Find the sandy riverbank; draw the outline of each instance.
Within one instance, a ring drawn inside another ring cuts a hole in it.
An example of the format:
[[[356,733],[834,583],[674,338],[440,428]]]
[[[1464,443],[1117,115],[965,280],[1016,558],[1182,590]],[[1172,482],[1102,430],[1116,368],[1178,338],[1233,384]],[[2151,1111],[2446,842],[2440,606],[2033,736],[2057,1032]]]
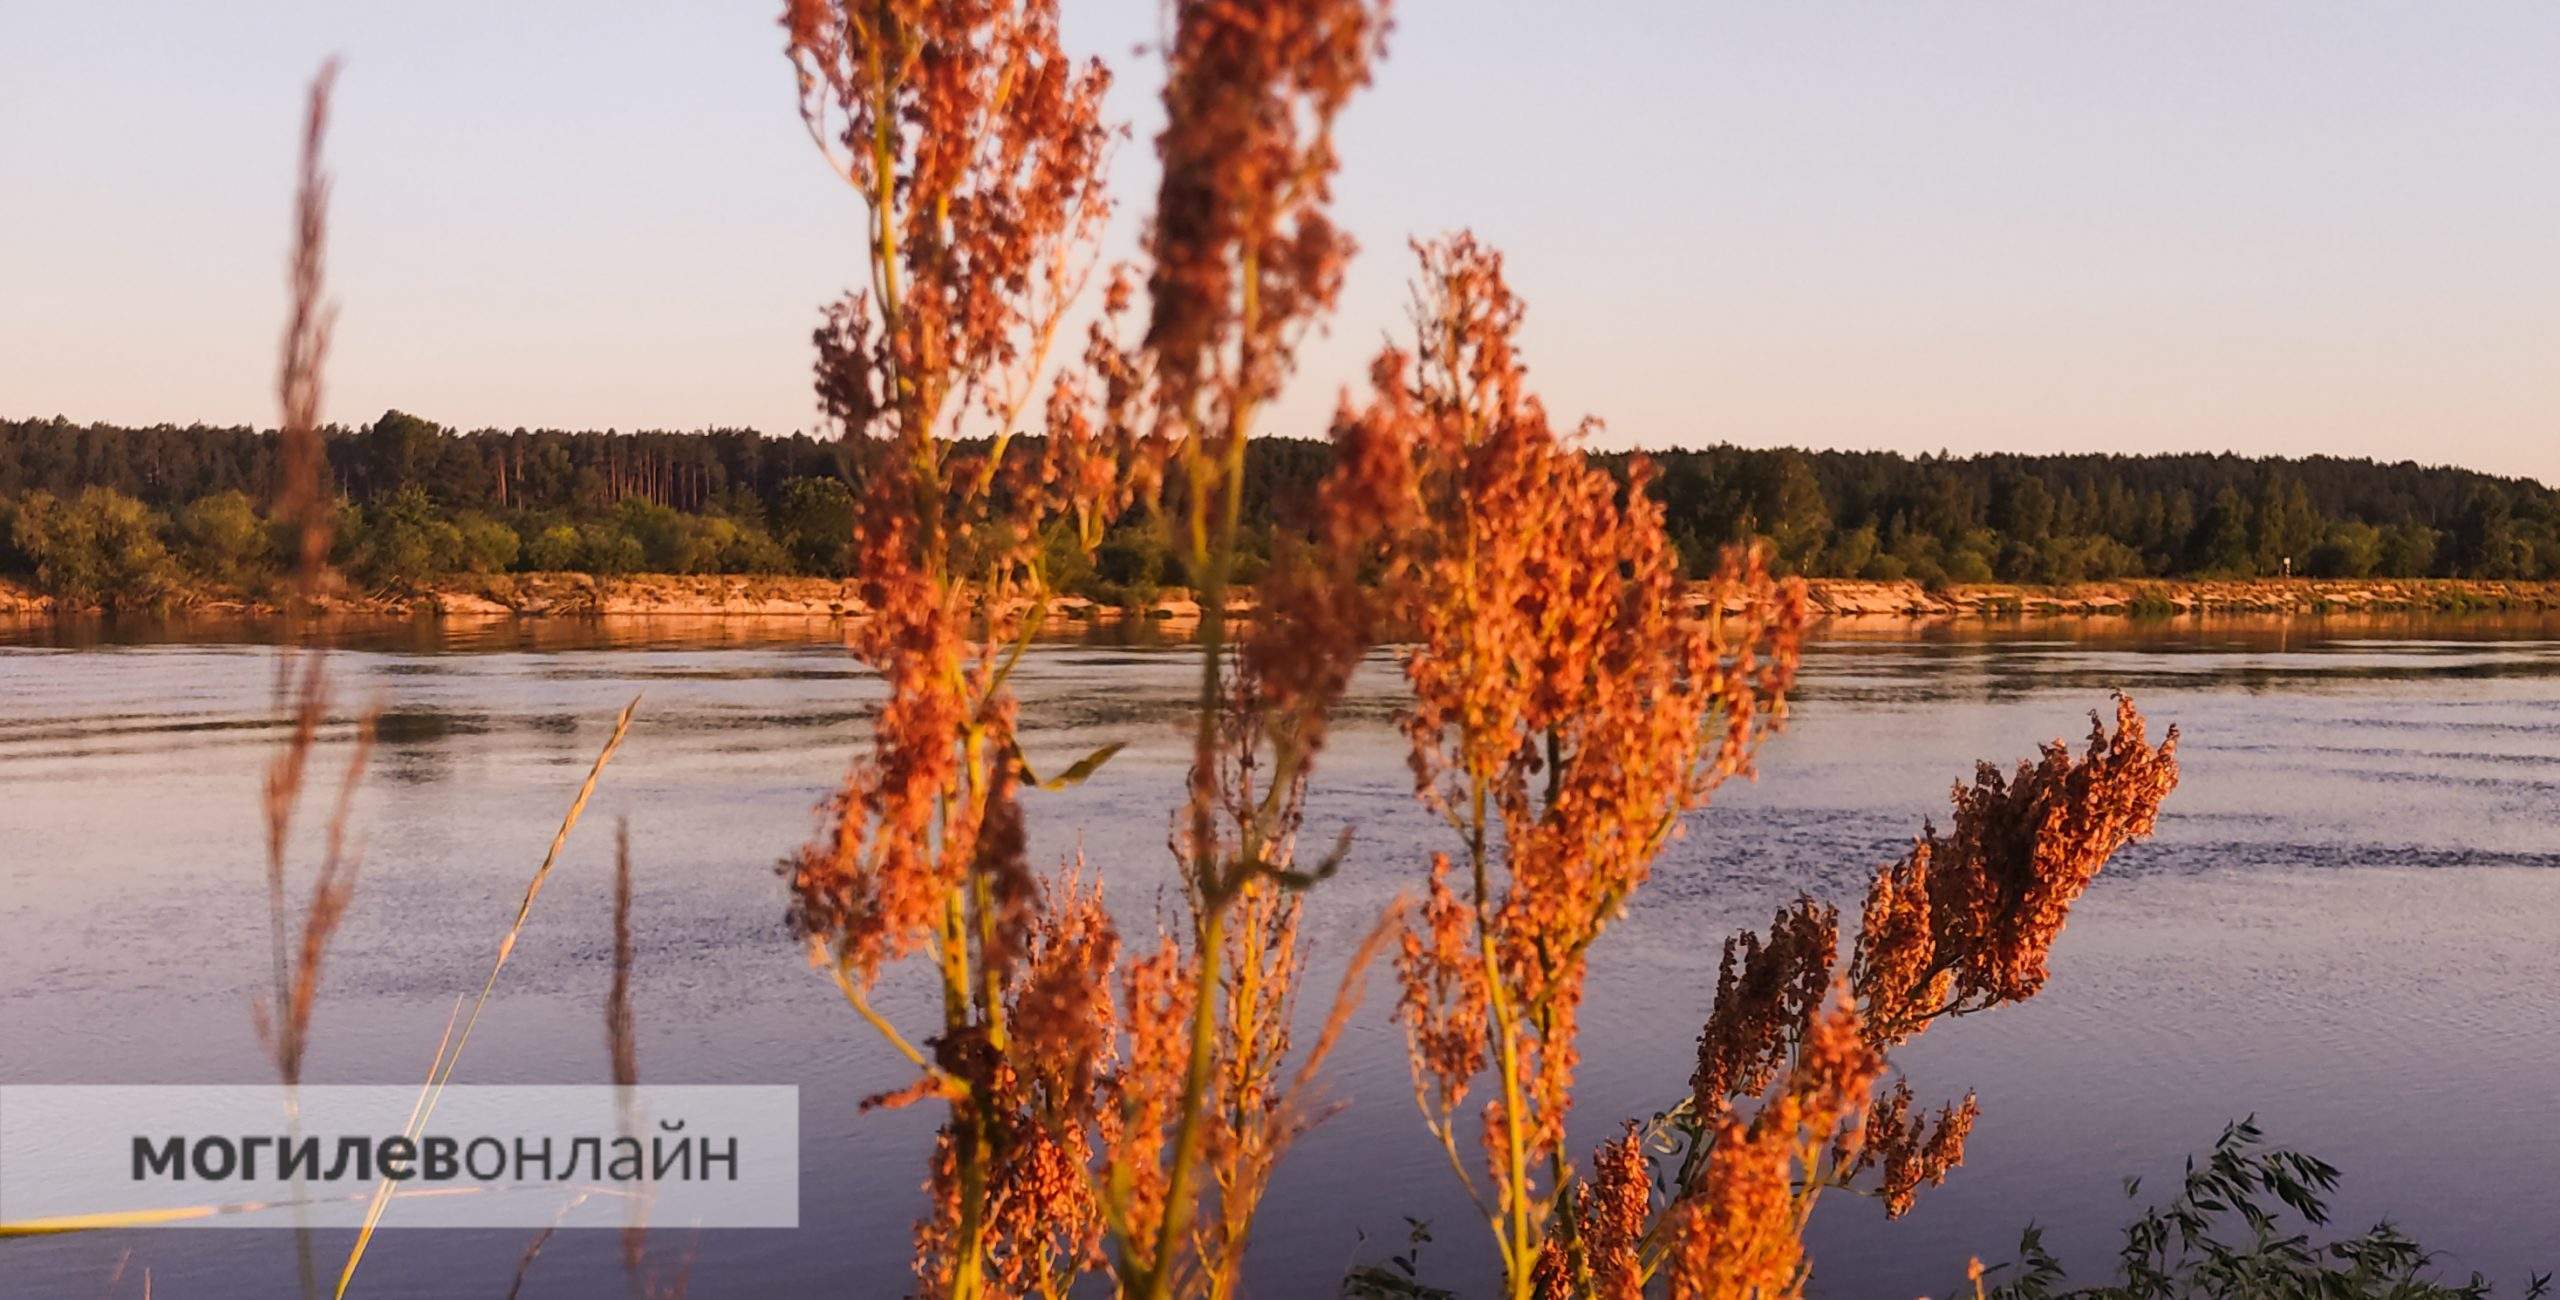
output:
[[[2560,609],[2560,583],[2445,579],[2302,579],[2111,581],[2058,586],[1979,584],[1928,589],[1917,583],[1814,579],[1808,584],[1818,617],[1859,620],[1932,620],[2021,616],[2144,616]],[[416,591],[341,594],[328,602],[329,612],[353,615],[492,619],[582,617],[635,617],[836,619],[865,613],[851,581],[787,576],[643,575],[601,579],[578,573],[531,573],[468,578]],[[275,602],[249,593],[207,590],[177,593],[168,606],[198,615],[274,614]],[[92,611],[0,579],[0,614],[39,615]],[[1200,610],[1186,592],[1171,588],[1141,616],[1182,624],[1196,619]],[[1080,620],[1130,616],[1128,612],[1068,596],[1060,601],[1060,616]]]

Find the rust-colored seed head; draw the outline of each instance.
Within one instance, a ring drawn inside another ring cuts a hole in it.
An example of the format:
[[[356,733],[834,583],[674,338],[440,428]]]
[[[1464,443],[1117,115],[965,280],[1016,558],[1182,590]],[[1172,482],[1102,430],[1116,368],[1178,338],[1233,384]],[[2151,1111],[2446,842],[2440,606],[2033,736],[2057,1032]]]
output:
[[[1452,821],[1470,848],[1463,868],[1436,862],[1429,897],[1402,946],[1402,1011],[1424,1111],[1445,1136],[1476,1075],[1500,1061],[1506,1089],[1483,1107],[1483,1143],[1494,1193],[1512,1213],[1505,1248],[1534,1269],[1546,1255],[1547,1192],[1533,1184],[1562,1142],[1578,1060],[1577,1025],[1589,948],[1644,882],[1664,845],[1725,778],[1749,773],[1759,742],[1782,722],[1806,614],[1802,584],[1775,580],[1757,550],[1736,550],[1701,587],[1685,581],[1640,457],[1622,485],[1555,429],[1526,385],[1514,341],[1523,314],[1496,253],[1463,234],[1420,247],[1413,354],[1388,350],[1372,369],[1378,393],[1358,420],[1397,433],[1363,448],[1369,481],[1412,496],[1409,528],[1383,586],[1399,600],[1417,640],[1404,665],[1416,699],[1406,721],[1417,796]],[[1701,1058],[1708,1071],[1758,1069],[1763,1031],[1734,1023]],[[1827,956],[1811,998],[1828,987]]]
[[[791,888],[789,920],[856,1006],[918,1069],[915,1079],[868,1102],[889,1106],[939,1096],[951,1106],[927,1177],[932,1209],[917,1231],[915,1270],[927,1294],[1062,1294],[1100,1258],[1102,1212],[1088,1177],[1104,1102],[1140,1086],[1116,1079],[1118,938],[1097,898],[1074,874],[1045,890],[1028,865],[1008,648],[1035,626],[1053,598],[1042,548],[1058,531],[1089,553],[1107,525],[1153,488],[1156,466],[1132,414],[1139,385],[1110,331],[1129,303],[1116,278],[1087,348],[1088,373],[1060,375],[1037,411],[1033,405],[1062,321],[1090,273],[1107,205],[1102,67],[1063,52],[1056,0],[787,0],[781,16],[803,118],[821,151],[863,204],[870,285],[829,309],[816,331],[818,404],[847,440],[862,502],[849,542],[863,614],[848,639],[886,688],[865,749],[827,805],[817,838],[781,864]],[[887,965],[930,948],[942,987],[937,1031],[908,1038],[867,1002]],[[1048,435],[1034,453],[1014,443],[1027,421]]]
[[[1288,369],[1287,339],[1331,307],[1354,245],[1325,212],[1336,162],[1332,124],[1352,93],[1366,85],[1390,25],[1384,0],[1219,0],[1174,5],[1157,208],[1148,239],[1154,259],[1147,345],[1156,358],[1168,410],[1189,415],[1199,397],[1223,385],[1222,401],[1247,405],[1275,394]]]
[[[2057,740],[2005,781],[1996,768],[1983,764],[1972,787],[1955,789],[1953,822],[1946,836],[1932,836],[1931,903],[1943,948],[1965,954],[1955,969],[1957,999],[1982,1005],[2031,997],[2047,979],[2047,957],[2072,905],[2117,848],[2152,831],[2160,804],[2178,780],[2175,726],[2157,748],[2146,745],[2143,719],[2128,696],[2117,697],[2114,734],[2093,714],[2087,752],[2076,764],[2069,748]]]
[[[1009,1295],[1057,1294],[1066,1279],[1100,1265],[1103,1215],[1089,1172],[1095,1153],[1094,1138],[1117,1053],[1117,1013],[1110,994],[1120,940],[1102,901],[1100,884],[1085,885],[1080,863],[1038,902],[1007,1005],[1011,1038],[999,1082],[1000,1115],[988,1236],[999,1279]]]
[[[1880,869],[1871,882],[1848,975],[1865,1011],[1868,1032],[1879,1047],[1890,1047],[1918,1034],[1947,1002],[1954,984],[1953,971],[1936,965],[1937,951],[1929,893],[1930,844],[1924,837],[1903,860]]]
[[[1962,1164],[1965,1142],[1979,1113],[1976,1097],[1969,1092],[1960,1102],[1942,1106],[1933,1123],[1927,1114],[1914,1114],[1914,1097],[1906,1081],[1897,1080],[1891,1096],[1869,1122],[1864,1147],[1848,1156],[1853,1170],[1880,1170],[1878,1192],[1889,1218],[1899,1218],[1911,1209],[1920,1185],[1941,1186],[1952,1169]]]
[[[1835,936],[1830,911],[1805,901],[1779,914],[1766,937],[1746,933],[1729,942],[1714,1007],[1702,1035],[1691,1110],[1716,1152],[1695,1195],[1718,1204],[1717,1178],[1738,1178],[1745,1189],[1768,1174],[1748,1147],[1793,1108],[1841,1117],[1829,1143],[1827,1182],[1871,1174],[1889,1218],[1908,1213],[1921,1186],[1938,1186],[1961,1161],[1979,1109],[1973,1094],[1930,1115],[1916,1114],[1909,1086],[1901,1081],[1869,1121],[1861,1078],[1881,1068],[1881,1052],[1917,1036],[1938,1019],[2032,996],[2043,985],[2047,956],[2071,905],[2115,851],[2153,828],[2160,803],[2177,781],[2175,728],[2154,748],[2131,701],[2119,696],[2113,732],[2095,717],[2089,746],[2081,756],[2056,743],[2010,777],[1983,763],[1973,786],[1958,789],[1949,833],[1925,832],[1905,857],[1878,870],[1870,884],[1845,979],[1858,1016],[1810,1015],[1833,970]],[[1718,1240],[1705,1210],[1676,1209],[1676,1237],[1716,1287],[1735,1278],[1701,1242]],[[1785,1080],[1746,1127],[1732,1117],[1735,1103],[1761,1094],[1784,1066]],[[1751,1285],[1773,1286],[1780,1275],[1768,1272]]]
[[[1569,1255],[1558,1238],[1551,1237],[1539,1266],[1538,1291],[1541,1296],[1591,1295],[1615,1300],[1642,1297],[1644,1289],[1643,1247],[1651,1210],[1651,1169],[1634,1123],[1619,1139],[1603,1144],[1595,1154],[1590,1181],[1577,1186],[1572,1212],[1576,1215],[1575,1232],[1587,1278],[1587,1288],[1572,1276]]]
[[[1807,1266],[1799,1229],[1815,1188],[1805,1185],[1816,1174],[1811,1162],[1823,1151],[1859,1142],[1872,1089],[1883,1068],[1883,1058],[1866,1042],[1855,1008],[1837,998],[1810,1023],[1798,1058],[1774,1093],[1748,1122],[1729,1117],[1715,1130],[1714,1145],[1698,1188],[1675,1202],[1669,1210],[1665,1272],[1668,1295],[1683,1300],[1730,1300],[1737,1297],[1792,1297],[1801,1295]]]
[[[1726,941],[1714,1006],[1699,1039],[1698,1066],[1691,1080],[1695,1113],[1706,1123],[1720,1119],[1737,1099],[1756,1096],[1766,1089],[1802,1040],[1830,989],[1838,942],[1837,911],[1807,898],[1777,912],[1767,939],[1747,931]]]
[[[1155,948],[1123,968],[1122,1012],[1127,1044],[1126,1063],[1112,1081],[1110,1100],[1099,1112],[1106,1162],[1123,1201],[1124,1237],[1139,1241],[1152,1241],[1164,1221],[1166,1191],[1165,1161],[1169,1125],[1181,1095],[1195,980],[1194,963],[1170,936],[1161,936]]]
[[[1473,912],[1449,886],[1450,863],[1445,855],[1436,855],[1426,899],[1416,919],[1402,934],[1397,968],[1402,994],[1398,1008],[1407,1025],[1409,1051],[1417,1084],[1437,1091],[1446,1109],[1453,1109],[1464,1099],[1474,1078],[1485,1069],[1487,1052],[1487,987],[1472,941]]]
[[[2072,906],[2116,850],[2152,831],[2162,802],[2178,780],[2175,726],[2156,748],[2146,742],[2144,721],[2129,697],[2118,696],[2113,733],[2093,714],[2089,745],[2078,759],[2058,741],[2008,776],[1985,762],[1972,785],[1955,788],[1953,821],[1944,835],[1928,830],[1905,859],[1879,872],[1871,885],[1850,970],[1876,1042],[1889,1047],[1918,1034],[1938,1015],[1965,1013],[2033,996],[2048,978],[2047,958]]]

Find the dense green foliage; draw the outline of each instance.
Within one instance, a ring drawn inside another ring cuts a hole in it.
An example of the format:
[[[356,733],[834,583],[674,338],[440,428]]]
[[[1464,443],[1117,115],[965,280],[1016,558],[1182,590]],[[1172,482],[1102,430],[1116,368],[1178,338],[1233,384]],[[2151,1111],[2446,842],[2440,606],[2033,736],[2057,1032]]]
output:
[[[2435,1256],[2387,1221],[2359,1235],[2322,1242],[2314,1235],[2329,1222],[2328,1197],[2339,1183],[2339,1170],[2309,1155],[2263,1147],[2263,1134],[2252,1118],[2229,1126],[2202,1160],[2189,1158],[2176,1196],[2146,1208],[2125,1229],[2109,1283],[2075,1284],[2062,1262],[2047,1251],[2036,1227],[2025,1230],[2016,1261],[1987,1271],[1983,1295],[1990,1300],[2485,1300],[2492,1286],[2477,1273],[2452,1284],[2432,1277]],[[2526,1297],[2547,1296],[2550,1276],[2528,1278]],[[2126,1184],[2128,1198],[2140,1197],[2140,1181]],[[1948,1293],[1962,1296],[1973,1288],[1959,1285]]]
[[[142,503],[110,489],[92,487],[67,500],[39,490],[11,503],[6,533],[12,566],[30,574],[46,590],[78,600],[155,600],[177,580],[178,572],[162,539],[163,521]]]
[[[2452,469],[2335,458],[2246,458],[2228,455],[1907,457],[1891,453],[1759,451],[1719,447],[1656,454],[1670,529],[1692,553],[1754,532],[1770,539],[1787,567],[1813,575],[1930,581],[2056,583],[2129,576],[2251,577],[2280,575],[2517,578],[2560,577],[2560,498],[2542,484]]]
[[[454,433],[396,411],[366,429],[326,431],[329,472],[342,500],[334,559],[361,584],[397,590],[460,575],[562,569],[594,573],[843,573],[853,503],[843,448],[829,441],[724,430],[698,434],[531,431]],[[147,605],[187,578],[258,592],[278,579],[277,559],[290,552],[263,511],[278,467],[274,434],[245,428],[76,426],[58,420],[0,423],[0,570],[75,600]]]
[[[2538,483],[2412,463],[2194,455],[1928,456],[1716,447],[1653,453],[1669,529],[1695,569],[1727,542],[1765,537],[1789,572],[1886,580],[2054,583],[2121,577],[2560,577],[2560,495]],[[390,589],[462,574],[514,571],[846,574],[860,465],[843,443],[794,434],[449,430],[395,410],[366,428],[326,431],[329,473],[345,503],[338,559],[359,581]],[[272,578],[280,547],[260,510],[276,474],[274,435],[242,427],[74,425],[60,419],[0,422],[0,570],[83,600],[154,601],[185,576],[254,590]],[[1074,546],[1049,548],[1061,587],[1110,601],[1141,601],[1185,579],[1159,523],[1124,519],[1090,561]],[[1328,466],[1328,446],[1315,440],[1265,439],[1250,445],[1245,579]]]

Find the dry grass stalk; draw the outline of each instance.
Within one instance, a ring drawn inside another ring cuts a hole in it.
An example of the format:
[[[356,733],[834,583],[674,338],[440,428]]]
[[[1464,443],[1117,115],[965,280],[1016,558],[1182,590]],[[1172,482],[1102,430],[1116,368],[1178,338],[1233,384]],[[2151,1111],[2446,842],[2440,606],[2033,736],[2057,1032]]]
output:
[[[260,1040],[267,1045],[280,1080],[290,1087],[300,1083],[307,1053],[310,1025],[327,948],[351,901],[357,878],[357,857],[346,844],[348,816],[374,742],[374,717],[370,711],[358,721],[352,750],[338,785],[327,825],[323,852],[296,924],[286,898],[289,835],[328,703],[322,655],[305,655],[291,728],[266,774],[264,794],[268,854],[267,887],[270,910],[274,989],[272,1000],[252,1004]]]
[[[605,1004],[605,1034],[612,1078],[617,1087],[629,1089],[638,1083],[636,1027],[629,989],[634,955],[631,925],[632,885],[628,819],[623,817],[617,824],[612,927],[613,931],[612,974]]]
[[[339,65],[333,60],[325,64],[309,88],[295,205],[295,231],[289,275],[291,305],[281,351],[278,381],[281,469],[273,516],[293,525],[296,543],[291,613],[305,613],[328,581],[331,513],[320,421],[324,369],[337,312],[325,299],[325,260],[329,179],[321,164],[331,97]]]
[[[624,1136],[636,1136],[640,1125],[633,1089],[638,1083],[637,1039],[630,985],[634,952],[631,928],[632,878],[628,817],[617,819],[613,892],[611,977],[604,1005],[604,1030],[611,1076],[618,1091],[619,1122]],[[646,1197],[633,1201],[630,1220],[623,1234],[621,1248],[626,1273],[637,1283],[644,1254]]]
[[[520,1300],[534,1264],[567,1218],[590,1198],[590,1192],[582,1190],[565,1202],[554,1215],[553,1220],[532,1238],[520,1258],[507,1293],[507,1300]]]
[[[316,986],[319,957],[353,887],[353,865],[342,861],[344,805],[359,775],[371,735],[367,728],[343,784],[339,812],[330,825],[329,848],[305,915],[301,948],[310,958],[299,961],[288,936],[285,871],[290,829],[328,701],[322,654],[299,655],[290,645],[278,660],[278,694],[292,699],[290,731],[266,773],[263,796],[274,1001],[254,1010],[283,1082],[298,1083],[312,995],[303,986]],[[279,370],[281,473],[274,506],[277,517],[293,521],[303,541],[297,566],[297,591],[306,594],[319,586],[327,567],[327,518],[322,502],[321,448],[318,415],[324,364],[334,312],[323,300],[328,183],[322,160],[336,65],[326,63],[309,88],[301,147],[293,251],[290,261],[291,303]]]
[[[604,1033],[612,1079],[621,1093],[617,1103],[624,1136],[637,1136],[641,1119],[633,1090],[639,1083],[636,1024],[631,995],[635,948],[632,924],[633,872],[627,816],[617,821],[612,918],[612,968],[604,1009]],[[645,1185],[640,1193],[626,1200],[628,1219],[619,1239],[622,1264],[631,1292],[642,1300],[681,1300],[690,1287],[691,1249],[671,1269],[649,1259],[647,1222],[655,1191]],[[539,1239],[525,1256],[528,1264],[539,1248]]]
[[[124,1274],[131,1261],[132,1250],[128,1248],[120,1253],[101,1291],[101,1300],[111,1296]]]
[[[574,796],[541,863],[531,877],[513,921],[501,938],[491,969],[467,1014],[449,1024],[403,1134],[413,1141],[421,1134],[456,1067],[530,916],[531,909],[596,788],[605,769],[625,739],[640,699],[637,695],[621,711],[608,738]],[[362,1223],[337,1280],[334,1295],[344,1299],[391,1198],[396,1183],[386,1177],[377,1183]]]
[[[290,728],[265,774],[261,799],[266,841],[272,989],[269,1001],[252,1004],[253,1019],[287,1092],[289,1131],[300,1131],[298,1095],[326,951],[352,900],[358,865],[346,842],[348,814],[374,743],[374,711],[362,717],[326,828],[324,852],[297,920],[287,900],[287,861],[292,827],[329,703],[324,647],[303,649],[290,640],[278,659],[278,703],[290,702]],[[325,63],[308,90],[298,173],[288,321],[279,366],[281,469],[274,515],[293,524],[299,541],[290,613],[300,618],[327,580],[329,512],[326,507],[319,408],[334,309],[324,302],[328,180],[322,162],[336,64]],[[310,1236],[298,1195],[295,1199],[297,1265],[302,1294],[317,1294]]]

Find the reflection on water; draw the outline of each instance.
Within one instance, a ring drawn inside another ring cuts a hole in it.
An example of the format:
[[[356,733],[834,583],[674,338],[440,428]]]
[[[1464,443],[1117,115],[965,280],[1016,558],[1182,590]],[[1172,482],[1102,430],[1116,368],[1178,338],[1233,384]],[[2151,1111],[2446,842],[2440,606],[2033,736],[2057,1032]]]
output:
[[[2102,1259],[2126,1174],[2161,1175],[2240,1113],[2344,1167],[2343,1225],[2391,1216],[2462,1263],[2511,1279],[2551,1260],[2560,1136],[2539,1122],[2560,1057],[2560,953],[2560,621],[2506,619],[1831,628],[1809,655],[1801,710],[1753,786],[1727,786],[1594,956],[1576,1149],[1682,1093],[1721,938],[1804,890],[1845,903],[1980,757],[2017,758],[2038,739],[2078,734],[2115,687],[2184,729],[2186,776],[2154,841],[2128,851],[2083,901],[2038,1000],[1942,1027],[1899,1058],[1922,1097],[1981,1091],[1972,1163],[1899,1225],[1837,1197],[1815,1225],[1822,1294],[1941,1294],[1969,1253],[1999,1258],[2030,1218],[2072,1257]],[[593,1082],[607,1077],[600,1011],[609,965],[609,824],[628,816],[638,870],[640,1068],[655,1083],[798,1083],[808,1144],[801,1230],[705,1236],[695,1294],[896,1293],[930,1114],[855,1115],[853,1103],[901,1076],[783,937],[776,860],[802,838],[880,694],[823,622],[396,624],[346,629],[334,669],[343,706],[379,705],[383,745],[357,806],[364,880],[328,967],[310,1074],[323,1083],[418,1079],[456,993],[475,985],[564,804],[622,702],[644,692],[639,723],[541,902],[462,1072],[466,1082]],[[246,1008],[266,962],[256,790],[273,723],[274,660],[254,625],[99,624],[0,628],[0,1082],[230,1082],[265,1078]],[[1262,1295],[1322,1294],[1352,1257],[1401,1241],[1405,1214],[1435,1221],[1426,1267],[1446,1286],[1482,1290],[1484,1243],[1413,1113],[1383,983],[1328,1070],[1334,1095],[1355,1100],[1285,1164],[1257,1237]],[[1142,625],[1043,648],[1024,668],[1026,743],[1036,764],[1116,739],[1133,742],[1094,782],[1034,804],[1037,854],[1052,861],[1081,846],[1134,924],[1173,904],[1163,842],[1186,751],[1177,724],[1190,690],[1184,652]],[[1354,857],[1311,904],[1318,984],[1381,905],[1414,883],[1435,832],[1409,801],[1391,662],[1366,669],[1314,795],[1317,839],[1354,825]],[[247,1298],[290,1288],[290,1247],[264,1232],[60,1238],[10,1248],[8,1295],[96,1295],[126,1247],[169,1294]],[[504,1294],[524,1246],[520,1233],[389,1234],[369,1254],[366,1295]],[[602,1298],[622,1291],[609,1234],[574,1234],[546,1247],[527,1294]],[[908,984],[889,1000],[916,1013],[925,990]]]

